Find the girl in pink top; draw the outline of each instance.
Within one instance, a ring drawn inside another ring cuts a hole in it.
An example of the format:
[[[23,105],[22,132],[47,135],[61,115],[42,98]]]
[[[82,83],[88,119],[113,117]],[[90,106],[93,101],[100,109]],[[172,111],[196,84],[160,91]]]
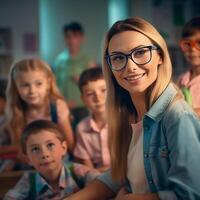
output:
[[[182,34],[182,39],[180,43],[180,46],[183,53],[189,65],[189,69],[183,74],[178,78],[178,84],[181,88],[185,97],[186,100],[191,104],[193,108],[200,117],[200,63],[200,17],[197,17],[192,19],[184,26]]]

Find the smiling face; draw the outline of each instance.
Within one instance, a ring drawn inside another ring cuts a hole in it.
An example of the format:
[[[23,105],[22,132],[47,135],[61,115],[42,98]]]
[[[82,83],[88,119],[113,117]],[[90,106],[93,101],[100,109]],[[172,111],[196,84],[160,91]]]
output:
[[[186,59],[192,67],[200,67],[200,33],[199,35],[200,30],[199,30],[192,35],[186,38],[183,38],[189,40],[189,41],[193,41],[198,48],[197,48],[194,46],[190,46],[187,51],[183,51],[184,55]]]
[[[141,65],[136,64],[129,58],[125,67],[119,71],[113,71],[113,74],[119,85],[129,92],[130,94],[134,94],[134,95],[143,93],[144,94],[145,94],[148,88],[154,83],[157,78],[158,72],[158,65],[162,63],[162,60],[157,50],[152,50],[152,56],[151,60],[147,64]],[[152,44],[151,40],[144,35],[136,31],[124,31],[126,32],[119,33],[113,36],[110,41],[108,47],[108,51],[109,55],[113,54],[117,52],[120,53],[129,54],[133,49],[140,48],[140,47],[152,45]]]
[[[26,143],[26,151],[29,162],[37,171],[45,177],[48,177],[48,174],[54,173],[59,172],[62,166],[62,161],[63,157],[66,153],[67,148],[66,145],[66,141],[62,142],[57,138],[55,134],[49,131],[43,130],[38,133],[30,135]]]
[[[39,70],[30,70],[26,72],[22,72],[17,76],[15,81],[18,92],[22,100],[29,106],[37,106],[44,105],[44,103],[46,100],[47,99],[50,85],[50,81],[46,74],[43,71]]]
[[[87,107],[90,109],[93,114],[103,114],[105,111],[106,92],[106,83],[104,79],[99,79],[95,81],[90,81],[85,85],[83,86],[82,91],[82,99]]]

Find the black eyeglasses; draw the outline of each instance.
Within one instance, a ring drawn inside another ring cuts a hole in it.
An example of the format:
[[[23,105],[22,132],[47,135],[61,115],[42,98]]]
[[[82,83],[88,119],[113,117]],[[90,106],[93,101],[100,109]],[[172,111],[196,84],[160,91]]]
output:
[[[129,54],[121,53],[114,53],[110,55],[107,55],[106,58],[108,64],[112,70],[117,71],[121,70],[127,65],[128,59],[129,57],[135,64],[142,65],[146,64],[150,62],[152,58],[152,50],[158,50],[158,47],[154,45],[148,45],[150,46],[145,46],[136,48],[132,50]]]

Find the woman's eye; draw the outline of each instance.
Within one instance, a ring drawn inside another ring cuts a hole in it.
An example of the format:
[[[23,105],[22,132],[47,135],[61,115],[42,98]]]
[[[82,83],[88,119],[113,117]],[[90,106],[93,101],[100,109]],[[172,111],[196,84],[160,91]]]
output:
[[[123,61],[125,59],[124,55],[122,55],[118,54],[120,55],[115,55],[111,57],[111,60],[114,62],[119,61]]]
[[[134,52],[134,57],[140,57],[144,55],[148,50],[146,49],[141,49]]]
[[[54,143],[51,143],[47,144],[48,149],[52,149],[55,145]]]

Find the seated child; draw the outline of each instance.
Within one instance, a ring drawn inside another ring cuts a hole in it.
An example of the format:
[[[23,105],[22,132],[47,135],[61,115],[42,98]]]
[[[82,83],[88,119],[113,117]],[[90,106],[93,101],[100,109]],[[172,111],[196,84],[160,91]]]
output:
[[[181,75],[178,79],[178,84],[182,90],[186,100],[192,106],[196,113],[200,116],[200,92],[199,94],[200,86],[200,17],[198,17],[191,19],[184,27],[182,33],[182,39],[180,43],[180,46],[183,53],[187,62],[188,62],[188,68],[186,72],[182,74]]]
[[[110,165],[110,155],[108,145],[108,135],[106,117],[105,107],[106,95],[106,84],[100,66],[95,68],[87,69],[81,74],[79,82],[79,87],[82,95],[82,99],[85,105],[90,111],[90,115],[82,120],[77,126],[76,130],[77,142],[75,146],[74,153],[75,160],[81,163],[81,165],[77,164],[74,164],[74,171],[77,175],[81,177],[85,177],[85,184],[86,184],[98,176],[102,172],[108,169]]]
[[[5,200],[12,199],[52,199],[50,198],[60,199],[64,196],[69,195],[74,192],[78,191],[78,187],[76,183],[71,176],[69,169],[64,165],[62,160],[65,155],[67,151],[67,146],[64,134],[60,130],[57,125],[50,121],[46,120],[38,120],[30,123],[24,130],[21,137],[21,147],[23,152],[27,157],[28,163],[34,167],[36,171],[34,172],[27,171],[24,175],[19,181],[13,189],[9,190],[6,194],[4,198]]]

